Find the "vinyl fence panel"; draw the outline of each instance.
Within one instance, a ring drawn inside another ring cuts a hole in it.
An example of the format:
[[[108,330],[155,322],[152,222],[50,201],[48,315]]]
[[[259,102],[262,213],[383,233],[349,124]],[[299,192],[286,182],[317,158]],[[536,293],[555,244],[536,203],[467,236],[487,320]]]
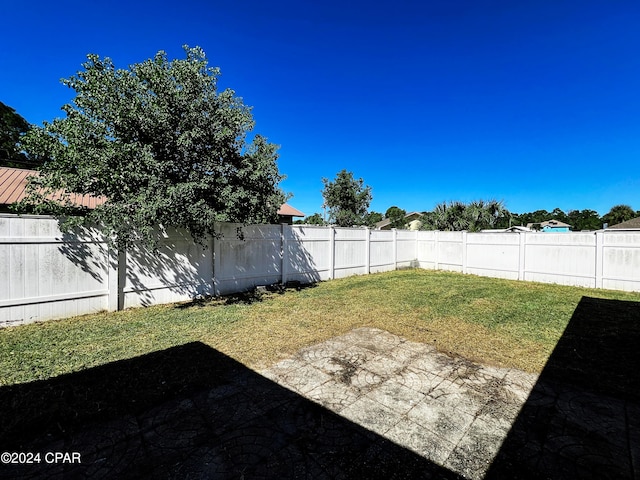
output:
[[[370,272],[372,273],[390,271],[395,269],[394,231],[372,230],[370,233]]]
[[[58,228],[58,222],[49,217],[39,216],[20,217],[13,215],[0,215],[0,325],[15,325],[45,319],[55,319],[108,309],[109,286],[109,253],[107,245],[97,232],[85,228],[76,235],[63,234]]]
[[[436,255],[437,268],[443,270],[463,272],[463,257],[464,251],[463,232],[437,232]]]
[[[335,245],[334,278],[341,278],[354,275],[367,274],[366,245],[368,230],[359,228],[335,228],[335,238],[334,236]]]
[[[640,291],[640,231],[634,232],[616,233],[607,230],[603,236],[602,249],[602,284],[598,287],[609,289],[635,291]]]
[[[465,273],[517,280],[519,267],[520,253],[520,239],[518,234],[474,233],[470,233],[466,235],[466,258]]]
[[[190,300],[198,296],[219,295],[245,291],[257,286],[295,281],[304,283],[392,270],[409,266],[461,272],[485,276],[589,287],[640,291],[640,231],[605,231],[578,233],[487,233],[382,230],[309,226],[216,224],[217,236],[197,245],[185,231],[159,230],[158,250],[153,252],[141,245],[133,245],[125,252],[114,251],[96,229],[83,229],[71,234],[60,233],[57,221],[49,217],[0,214],[0,326],[79,315],[93,312]]]
[[[214,292],[218,295],[245,291],[259,285],[267,285],[278,283],[282,277],[282,230],[280,225],[260,225],[242,226],[235,224],[219,224],[216,229],[222,237],[214,240],[214,253],[215,259],[213,275],[214,283]]]
[[[285,242],[285,256],[286,262],[285,281],[297,281],[303,283],[313,283],[318,281],[330,279],[333,261],[331,249],[331,244],[334,233],[332,229],[320,226],[295,225],[293,226],[282,226]]]
[[[213,295],[213,269],[211,240],[207,240],[203,246],[195,243],[187,232],[171,229],[166,232],[159,233],[160,239],[156,253],[141,245],[132,246],[126,253],[124,266],[125,272],[125,282],[122,288],[124,308],[176,302],[190,300],[200,295]]]
[[[595,287],[596,246],[596,237],[594,233],[526,233],[525,262],[525,280],[586,287]]]
[[[396,268],[404,268],[417,266],[417,247],[416,243],[417,235],[417,231],[400,230],[396,230],[396,256],[395,260]]]
[[[439,232],[433,231],[417,231],[416,259],[419,267],[426,269],[437,269],[437,237]]]

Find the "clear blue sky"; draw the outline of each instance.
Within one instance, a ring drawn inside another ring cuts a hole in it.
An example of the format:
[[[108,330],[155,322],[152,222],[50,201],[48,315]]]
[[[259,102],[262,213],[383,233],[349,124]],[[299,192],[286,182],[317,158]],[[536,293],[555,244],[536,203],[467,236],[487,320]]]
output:
[[[321,210],[322,177],[333,178],[339,170],[347,168],[373,188],[372,210],[383,212],[393,204],[408,210],[431,210],[439,201],[450,200],[499,199],[512,211],[593,209],[604,215],[615,204],[624,203],[640,210],[640,2],[636,0],[503,0],[374,1],[184,0],[179,2],[145,1],[29,1],[0,0],[0,99],[35,125],[62,115],[60,108],[74,94],[58,81],[79,71],[88,52],[110,57],[122,68],[165,50],[171,58],[183,57],[182,45],[202,46],[213,66],[221,67],[220,87],[232,87],[254,110],[257,131],[281,146],[279,167],[288,177],[282,187],[293,195],[290,203],[308,215]]]

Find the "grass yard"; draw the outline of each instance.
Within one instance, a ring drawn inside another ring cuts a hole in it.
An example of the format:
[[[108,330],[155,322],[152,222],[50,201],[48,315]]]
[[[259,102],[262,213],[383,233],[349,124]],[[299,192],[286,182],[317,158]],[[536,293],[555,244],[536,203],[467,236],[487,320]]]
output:
[[[169,305],[98,314],[9,328],[0,330],[0,386],[43,379],[196,341],[203,342],[252,368],[265,367],[305,346],[319,342],[361,326],[377,327],[416,341],[433,344],[441,351],[486,363],[539,372],[562,334],[581,298],[589,297],[640,302],[640,294],[501,280],[454,273],[419,270],[404,270],[324,282],[313,287],[263,295],[260,301],[245,301],[244,297],[214,300],[194,305]]]

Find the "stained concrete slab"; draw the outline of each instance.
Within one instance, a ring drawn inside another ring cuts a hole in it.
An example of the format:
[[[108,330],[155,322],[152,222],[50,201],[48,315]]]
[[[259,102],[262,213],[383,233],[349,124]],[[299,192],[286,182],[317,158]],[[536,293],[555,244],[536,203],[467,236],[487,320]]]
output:
[[[637,435],[629,431],[629,417],[626,412],[637,407],[627,401],[587,392],[555,383],[540,382],[539,376],[521,371],[478,364],[463,358],[453,358],[437,351],[433,346],[416,343],[374,328],[361,328],[301,352],[281,365],[309,362],[334,379],[313,389],[312,399],[366,428],[389,439],[453,473],[469,479],[496,478],[578,478],[599,478],[607,468],[618,478],[638,478],[638,453],[630,453],[630,441],[637,445]],[[279,363],[264,373],[282,386],[295,389],[286,376],[273,375],[281,367]],[[311,357],[308,352],[322,352],[322,358]],[[637,411],[633,410],[633,421],[637,422]],[[508,437],[509,443],[507,449],[503,445]]]
[[[559,479],[640,478],[640,404],[635,396],[614,396],[524,372],[488,366],[439,353],[432,345],[419,344],[375,328],[362,328],[307,348],[261,372],[254,372],[200,343],[124,365],[107,366],[97,374],[73,374],[60,387],[56,382],[22,387],[33,412],[63,398],[77,403],[59,406],[71,412],[36,420],[22,432],[19,425],[8,429],[12,436],[0,433],[0,447],[6,450],[79,451],[84,456],[82,465],[0,465],[0,478],[328,478]],[[162,401],[155,393],[157,379],[146,380],[142,366],[160,361],[175,369],[174,379],[168,379],[170,397]],[[109,400],[115,388],[106,378],[117,378],[116,386],[136,369],[143,375],[126,380],[131,390],[116,393],[117,401]],[[182,370],[192,368],[190,384],[183,384],[180,377]],[[118,414],[102,416],[100,408],[112,409]],[[85,401],[95,397],[98,407]]]
[[[262,373],[285,387],[298,390],[298,380],[290,382],[291,374],[273,374],[286,368],[301,372],[305,365],[313,365],[337,381],[327,383],[322,376],[311,398],[357,423],[432,461],[468,478],[481,478],[491,464],[509,430],[510,424],[523,404],[536,381],[536,376],[523,372],[480,365],[462,358],[453,358],[437,351],[433,346],[411,342],[385,331],[372,328],[360,328],[325,343],[303,350],[291,359],[287,359]],[[346,405],[335,399],[343,399],[351,404]]]

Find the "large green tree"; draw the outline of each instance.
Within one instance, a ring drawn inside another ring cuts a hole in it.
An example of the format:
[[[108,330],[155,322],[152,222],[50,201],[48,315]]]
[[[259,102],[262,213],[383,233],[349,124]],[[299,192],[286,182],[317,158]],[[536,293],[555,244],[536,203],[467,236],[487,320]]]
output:
[[[282,178],[277,167],[277,147],[259,135],[249,138],[254,123],[250,108],[230,89],[219,91],[217,87],[218,69],[210,67],[202,49],[185,47],[186,58],[171,60],[161,50],[153,58],[118,70],[110,59],[91,54],[79,73],[61,82],[77,92],[73,102],[62,107],[67,116],[31,130],[22,141],[28,152],[50,159],[42,169],[42,175],[32,182],[30,198],[24,205],[36,210],[42,208],[45,192],[62,189],[67,192],[105,197],[106,202],[82,216],[65,216],[73,205],[68,201],[56,201],[54,213],[63,219],[62,227],[66,229],[85,223],[98,225],[121,246],[141,239],[153,245],[154,231],[158,225],[187,229],[197,241],[214,232],[214,221],[258,223],[275,221],[277,210],[285,198],[278,185]]]
[[[636,212],[628,205],[620,204],[622,205],[616,205],[611,208],[609,212],[602,217],[602,221],[610,226],[618,224],[634,218],[637,216],[637,212]]]
[[[32,168],[37,166],[37,162],[35,162],[24,153],[19,145],[22,138],[27,132],[30,127],[28,122],[12,108],[1,102],[0,103],[0,166],[19,168]]]
[[[367,212],[372,198],[371,191],[371,187],[365,185],[363,178],[355,179],[352,172],[345,170],[339,172],[333,181],[326,178],[322,179],[324,186],[322,193],[326,205],[329,209],[329,216],[330,222],[340,226],[358,226],[367,224]]]
[[[536,211],[512,215],[512,223],[525,226],[528,224],[537,224],[551,220],[556,220],[571,225],[574,230],[592,229],[594,222],[593,214],[598,214],[591,210],[574,210],[566,213],[557,206],[550,212],[546,210],[536,210]]]
[[[528,212],[520,214],[514,215],[514,222],[521,225],[525,226],[532,223],[540,223],[552,219],[552,214],[545,209],[532,212]]]
[[[366,214],[365,219],[365,225],[369,227],[374,228],[378,222],[381,222],[384,218],[383,214],[379,212],[371,211]]]
[[[385,213],[385,218],[391,221],[390,228],[394,228],[401,229],[405,227],[406,223],[406,211],[396,206],[391,206],[393,207],[389,207]]]
[[[311,214],[313,215],[308,216],[302,220],[298,220],[293,223],[298,224],[319,225],[324,225],[324,221],[321,214],[316,212],[317,213]]]
[[[581,210],[572,210],[567,213],[567,223],[571,225],[574,231],[591,230],[597,230],[602,228],[602,222],[600,217],[596,211],[588,209]]]

